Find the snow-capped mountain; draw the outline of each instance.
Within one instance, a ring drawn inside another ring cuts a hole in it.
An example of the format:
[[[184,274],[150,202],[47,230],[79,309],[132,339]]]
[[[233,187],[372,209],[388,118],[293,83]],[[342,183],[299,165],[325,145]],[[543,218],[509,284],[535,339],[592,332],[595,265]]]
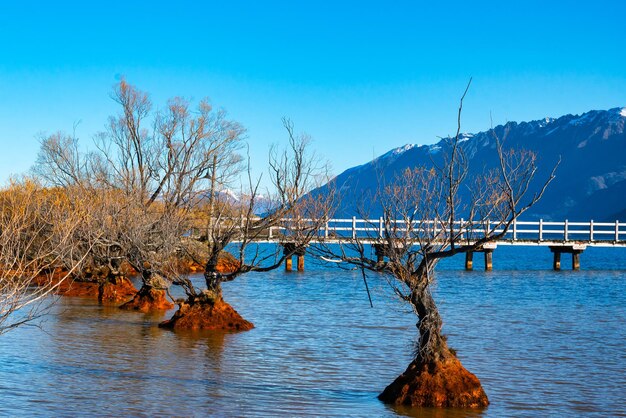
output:
[[[242,206],[247,208],[250,203],[251,198],[250,194],[241,191],[237,191],[227,188],[225,188],[215,192],[214,197],[216,201],[230,205],[237,206]],[[276,203],[272,198],[258,193],[254,198],[253,213],[260,215],[270,212]],[[204,202],[208,202],[210,195],[208,191],[199,195],[198,199]]]
[[[504,141],[504,148],[533,150],[537,155],[539,168],[532,186],[536,189],[547,179],[554,165],[560,160],[555,179],[550,185],[543,198],[524,218],[528,219],[581,220],[613,221],[617,219],[626,220],[626,108],[615,108],[610,110],[590,111],[581,115],[567,115],[557,118],[549,118],[528,122],[511,122],[477,134],[462,134],[460,142],[468,158],[470,175],[497,166],[496,137]],[[347,170],[335,178],[333,188],[324,186],[313,193],[326,193],[335,189],[340,206],[336,213],[337,217],[358,215],[365,201],[369,201],[380,185],[380,179],[391,179],[407,167],[428,166],[441,161],[441,151],[445,143],[445,139],[433,145],[408,145],[394,149],[368,163]],[[375,205],[369,208],[370,216],[380,214],[380,208]]]

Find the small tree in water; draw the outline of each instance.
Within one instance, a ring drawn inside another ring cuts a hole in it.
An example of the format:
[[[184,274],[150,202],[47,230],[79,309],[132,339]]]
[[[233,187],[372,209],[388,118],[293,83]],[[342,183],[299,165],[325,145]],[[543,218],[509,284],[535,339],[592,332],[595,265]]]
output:
[[[217,170],[222,184],[240,171],[240,158],[237,151],[242,145],[244,130],[238,123],[228,119],[224,111],[215,109],[204,99],[194,109],[185,98],[174,97],[162,108],[154,111],[151,96],[122,80],[113,88],[112,99],[120,105],[119,114],[110,117],[104,131],[94,137],[95,150],[89,153],[80,152],[77,138],[62,134],[56,134],[43,138],[35,172],[51,185],[78,191],[75,200],[91,200],[92,224],[85,224],[78,242],[92,243],[89,272],[106,272],[105,277],[98,277],[101,288],[111,282],[118,282],[122,271],[119,267],[123,259],[141,276],[142,286],[138,293],[130,287],[133,299],[121,307],[125,309],[150,310],[163,310],[174,306],[165,299],[165,293],[179,265],[175,255],[182,246],[181,237],[185,232],[187,218],[199,197],[205,194],[211,179],[215,179]],[[89,239],[94,230],[106,229],[93,243]],[[86,276],[81,278],[94,281],[94,275]],[[121,299],[129,299],[126,292]]]
[[[498,166],[470,179],[468,163],[460,137],[460,119],[465,90],[459,106],[457,133],[455,137],[444,140],[445,146],[430,167],[408,169],[381,188],[376,199],[382,209],[382,235],[374,237],[360,237],[339,252],[330,245],[322,245],[319,251],[324,255],[337,257],[360,268],[385,274],[395,293],[403,300],[410,304],[418,319],[417,325],[419,336],[413,360],[407,369],[378,396],[385,403],[430,407],[446,407],[479,408],[488,405],[488,399],[478,379],[461,365],[442,332],[442,320],[431,291],[434,280],[434,268],[440,260],[459,254],[481,250],[487,244],[504,236],[514,221],[538,201],[554,176],[554,171],[535,193],[528,192],[536,171],[536,156],[531,152],[522,150],[508,151],[504,149],[500,140],[495,137]],[[364,243],[365,239],[376,242],[376,256],[372,256],[371,251]],[[371,219],[372,229],[380,229],[380,219]],[[458,221],[463,215],[468,221]]]
[[[208,200],[204,208],[204,237],[206,246],[203,251],[189,254],[195,261],[204,265],[204,289],[198,289],[189,278],[183,276],[176,281],[185,291],[187,298],[179,303],[180,308],[170,320],[164,322],[161,326],[172,328],[247,330],[254,326],[245,320],[222,299],[222,284],[249,272],[266,272],[279,268],[286,259],[303,250],[316,235],[329,214],[331,203],[329,195],[314,197],[307,193],[328,180],[325,167],[310,150],[310,140],[307,135],[295,135],[291,121],[284,119],[283,124],[288,133],[289,144],[283,152],[272,147],[269,160],[269,169],[274,191],[263,196],[259,194],[260,179],[253,183],[248,175],[249,188],[242,196],[241,201],[235,201],[223,190],[219,180],[219,170],[214,170]],[[259,246],[258,241],[278,237],[283,246]],[[224,256],[226,248],[235,255],[225,264]]]

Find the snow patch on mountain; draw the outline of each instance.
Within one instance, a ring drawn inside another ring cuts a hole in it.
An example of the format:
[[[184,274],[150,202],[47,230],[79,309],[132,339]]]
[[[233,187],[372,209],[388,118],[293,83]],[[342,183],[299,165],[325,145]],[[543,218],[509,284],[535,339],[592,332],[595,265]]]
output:
[[[459,135],[459,139],[458,142],[465,142],[469,140],[474,137],[474,135],[470,133],[462,133]]]
[[[626,117],[626,107],[625,107],[621,109],[619,114],[621,115],[619,116]]]
[[[405,145],[391,150],[377,158],[374,161],[378,163],[391,164],[399,157],[408,151],[418,146],[415,144],[407,144]]]
[[[589,179],[587,184],[586,191],[587,195],[588,195],[598,190],[606,189],[615,184],[622,181],[626,180],[626,168],[622,167],[623,171],[610,172],[602,174],[603,175],[593,176]]]
[[[224,189],[218,192],[235,202],[239,202],[241,200],[241,196],[237,193],[234,191],[230,189]]]
[[[405,146],[401,147],[399,147],[393,150],[393,154],[401,154],[417,146],[415,145],[417,144],[406,144]]]
[[[586,123],[590,121],[590,119],[594,116],[596,116],[597,112],[590,111],[578,117],[576,117],[570,121],[569,120],[569,125],[578,126]]]
[[[429,153],[431,154],[435,154],[441,151],[442,147],[440,145],[434,144],[435,145],[430,145],[428,148]]]
[[[553,118],[547,117],[539,121],[539,127],[542,128],[555,121],[557,119]]]

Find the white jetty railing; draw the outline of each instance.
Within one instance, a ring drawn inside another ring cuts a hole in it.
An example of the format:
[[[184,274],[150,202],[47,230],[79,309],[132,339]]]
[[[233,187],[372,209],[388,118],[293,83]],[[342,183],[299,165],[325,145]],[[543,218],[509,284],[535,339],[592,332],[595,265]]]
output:
[[[514,221],[503,237],[496,241],[497,244],[508,245],[543,245],[547,246],[570,245],[575,242],[591,246],[626,246],[626,222],[572,222],[567,220],[559,222],[539,220],[540,221]],[[392,231],[392,236],[400,237],[404,234],[415,237],[428,235],[443,238],[451,234],[450,225],[434,221],[414,221],[410,223],[403,220],[386,221],[382,218],[374,219],[361,219],[354,218],[330,219],[322,224],[315,232],[315,241],[332,243],[346,242],[358,239],[364,242],[377,242],[385,236],[386,230]],[[471,222],[461,219],[453,223],[452,234],[461,234],[461,239],[476,240],[488,234],[497,234],[503,231],[503,226],[495,221]],[[304,230],[312,225],[321,223],[310,220],[300,220],[284,219],[281,225],[269,228],[266,241],[275,242],[284,240],[299,230]]]
[[[393,239],[403,239],[418,245],[421,237],[443,242],[453,236],[458,237],[457,244],[472,243],[488,235],[501,234],[504,230],[504,224],[491,220],[478,222],[461,219],[454,222],[452,226],[441,221],[425,220],[408,222],[404,220],[364,219],[353,217],[322,221],[309,219],[282,219],[279,224],[255,234],[255,242],[280,244],[287,251],[299,242],[303,233],[307,235],[311,244],[320,243],[337,244],[348,243],[357,241],[372,245],[376,251],[379,263],[384,261],[384,250],[378,250],[384,247],[386,235]],[[561,254],[572,254],[572,269],[576,270],[580,269],[580,255],[588,246],[601,247],[626,247],[626,222],[572,222],[568,220],[558,222],[541,220],[537,221],[514,221],[502,236],[496,240],[492,240],[471,252],[465,252],[465,268],[470,271],[473,266],[473,252],[484,252],[486,270],[492,270],[492,254],[498,245],[536,246],[547,246],[554,255],[553,268],[559,271],[561,267]],[[231,230],[242,230],[250,224],[241,218],[222,220],[219,226]],[[298,270],[304,270],[304,248],[297,248]],[[187,236],[202,236],[202,228],[191,228]],[[285,264],[287,269],[291,270],[292,262],[289,258]],[[234,241],[242,238],[235,234]]]

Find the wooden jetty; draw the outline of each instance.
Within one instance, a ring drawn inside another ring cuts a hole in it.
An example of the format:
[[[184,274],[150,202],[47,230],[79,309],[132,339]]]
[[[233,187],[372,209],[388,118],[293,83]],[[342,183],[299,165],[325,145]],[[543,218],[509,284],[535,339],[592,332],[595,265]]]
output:
[[[587,247],[626,247],[626,222],[596,222],[592,220],[587,222],[555,221],[523,221],[515,220],[500,239],[490,241],[475,251],[465,253],[465,267],[468,271],[473,269],[474,252],[484,253],[485,270],[493,269],[493,252],[500,246],[538,246],[547,247],[553,254],[553,270],[560,270],[562,254],[571,254],[573,271],[580,269],[580,256]],[[314,234],[310,244],[318,243],[344,245],[357,242],[372,245],[375,250],[388,241],[384,238],[387,230],[392,226],[393,236],[418,245],[420,234],[428,235],[432,241],[443,240],[451,235],[450,227],[435,221],[413,221],[411,226],[404,220],[365,219],[353,218],[331,219],[324,222],[302,219],[284,219],[280,225],[272,227],[254,241],[262,243],[275,243],[283,246],[285,253],[292,253],[296,242],[293,237],[299,231],[308,230],[308,234]],[[453,234],[461,237],[456,242],[460,245],[474,242],[488,234],[500,234],[503,230],[499,223],[493,221],[473,222],[460,219],[452,225]],[[305,249],[299,249],[296,253],[298,270],[304,270]],[[286,263],[286,269],[291,271],[293,264],[290,258]],[[379,261],[384,260],[384,251],[377,251]],[[313,231],[306,225],[318,225],[317,229]]]

